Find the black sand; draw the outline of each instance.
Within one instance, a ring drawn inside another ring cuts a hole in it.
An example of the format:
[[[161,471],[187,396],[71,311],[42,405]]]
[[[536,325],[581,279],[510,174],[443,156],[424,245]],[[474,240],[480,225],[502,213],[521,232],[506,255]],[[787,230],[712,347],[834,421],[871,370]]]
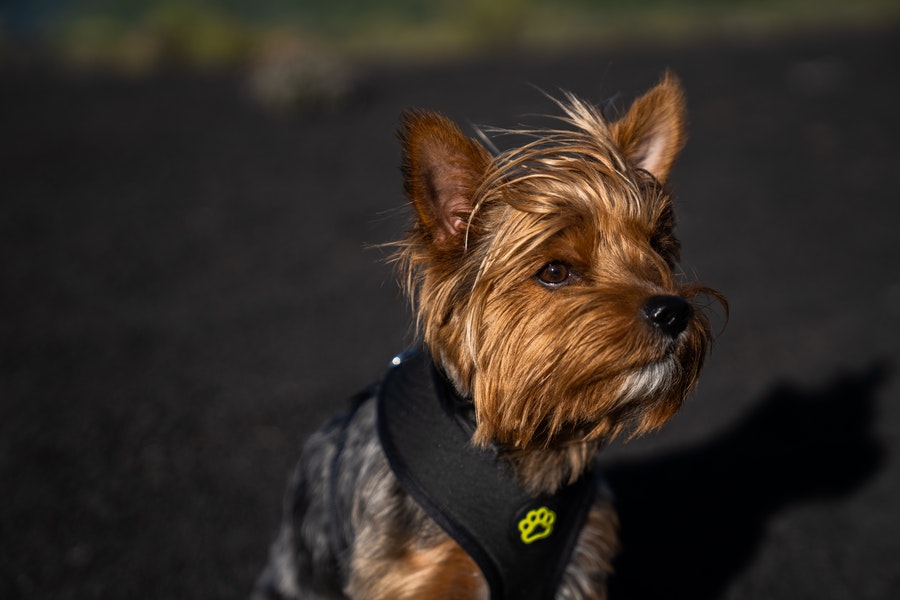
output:
[[[689,96],[692,138],[676,170],[685,269],[727,294],[733,310],[696,394],[666,430],[653,438],[610,448],[604,463],[621,504],[625,550],[613,588],[614,598],[890,599],[900,597],[900,384],[900,233],[900,144],[900,34],[892,30],[861,35],[703,45],[679,50],[613,51],[554,58],[497,58],[472,64],[371,73],[363,96],[340,112],[287,119],[267,116],[246,99],[234,77],[161,76],[139,81],[61,76],[48,71],[0,72],[0,598],[242,598],[261,567],[278,519],[284,481],[306,435],[349,396],[381,373],[391,355],[409,341],[406,309],[381,252],[364,247],[394,239],[404,224],[394,129],[399,111],[408,104],[439,109],[463,121],[507,127],[553,108],[529,83],[552,93],[561,87],[595,99],[620,94],[620,105],[651,85],[667,65],[681,75]]]

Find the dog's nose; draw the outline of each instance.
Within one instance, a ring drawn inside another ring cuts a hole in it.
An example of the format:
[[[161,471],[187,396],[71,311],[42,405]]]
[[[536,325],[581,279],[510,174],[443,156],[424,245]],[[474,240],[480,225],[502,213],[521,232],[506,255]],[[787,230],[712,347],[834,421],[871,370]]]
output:
[[[679,335],[686,327],[693,313],[691,305],[681,297],[672,295],[651,296],[643,305],[643,312],[650,322],[666,335],[673,338]]]

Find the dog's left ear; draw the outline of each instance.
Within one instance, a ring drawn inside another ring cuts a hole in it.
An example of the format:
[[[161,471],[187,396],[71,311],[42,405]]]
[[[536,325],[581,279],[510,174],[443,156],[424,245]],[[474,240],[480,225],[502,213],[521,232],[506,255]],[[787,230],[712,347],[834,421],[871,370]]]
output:
[[[683,147],[686,139],[685,125],[686,117],[686,104],[683,90],[676,76],[667,70],[659,84],[633,102],[625,116],[611,125],[613,137],[619,148],[632,165],[648,172],[661,182],[665,182],[668,177],[677,156]]]
[[[473,198],[491,161],[490,155],[481,145],[464,135],[454,123],[439,113],[411,110],[402,115],[399,135],[403,150],[403,168],[405,191],[416,210],[426,241],[436,250],[445,250],[461,243],[473,206]]]

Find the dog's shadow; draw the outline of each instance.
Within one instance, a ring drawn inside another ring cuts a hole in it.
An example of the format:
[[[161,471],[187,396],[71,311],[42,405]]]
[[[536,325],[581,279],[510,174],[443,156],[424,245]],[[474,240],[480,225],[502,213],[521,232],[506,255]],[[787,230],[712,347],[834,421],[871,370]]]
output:
[[[864,370],[839,376],[817,390],[806,391],[784,384],[770,392],[745,419],[707,443],[658,458],[615,463],[603,469],[615,496],[621,520],[622,549],[610,587],[610,598],[636,600],[688,596],[698,600],[721,598],[728,584],[754,556],[769,518],[789,503],[848,494],[878,470],[885,452],[872,433],[877,391],[888,375],[886,367],[877,365]]]

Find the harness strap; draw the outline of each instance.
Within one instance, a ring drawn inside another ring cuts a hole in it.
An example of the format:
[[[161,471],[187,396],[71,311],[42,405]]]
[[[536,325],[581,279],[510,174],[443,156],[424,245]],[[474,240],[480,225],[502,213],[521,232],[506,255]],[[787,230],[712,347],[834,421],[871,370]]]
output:
[[[390,370],[377,398],[377,421],[378,435],[391,467],[403,488],[477,563],[489,584],[492,600],[544,600],[553,598],[595,495],[595,478],[590,472],[554,494],[531,495],[521,486],[508,464],[493,451],[474,447],[470,441],[474,425],[471,401],[460,397],[453,387],[437,369],[428,353],[422,351]]]

